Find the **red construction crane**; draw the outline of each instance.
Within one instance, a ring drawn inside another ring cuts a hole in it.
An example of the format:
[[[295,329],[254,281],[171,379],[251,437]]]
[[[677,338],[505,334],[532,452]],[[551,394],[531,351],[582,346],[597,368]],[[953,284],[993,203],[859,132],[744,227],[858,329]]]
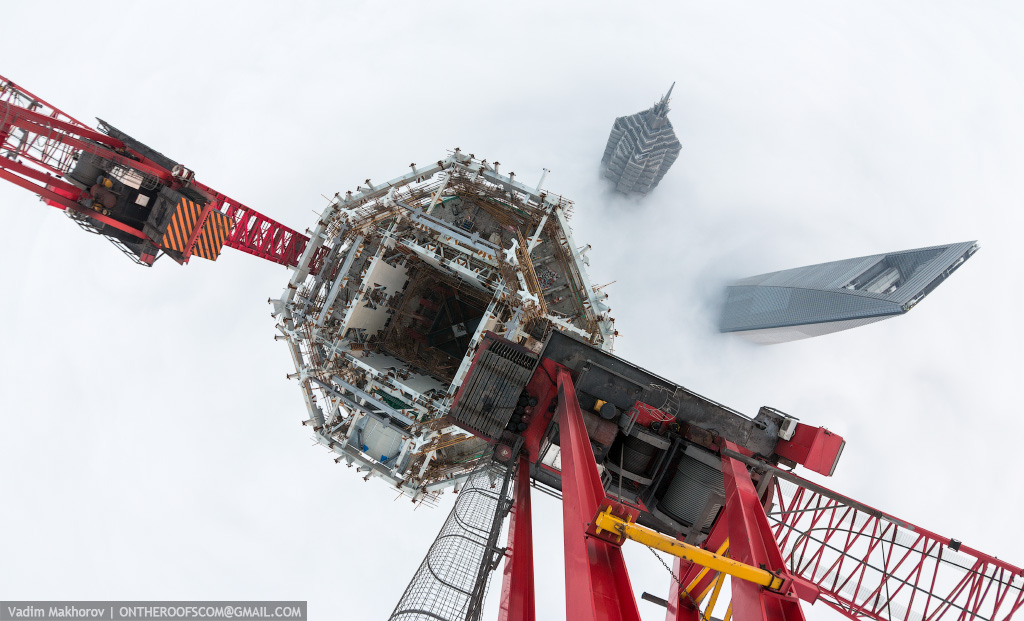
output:
[[[637,400],[630,428],[662,442],[665,429],[672,427],[679,440],[669,450],[678,452],[684,444],[697,450],[712,470],[720,470],[725,494],[715,513],[702,514],[700,524],[688,524],[700,541],[696,546],[638,523],[648,508],[638,496],[627,502],[622,494],[623,472],[618,475],[619,494],[609,494],[596,462],[587,416],[579,404],[571,370],[563,360],[544,358],[528,383],[549,423],[554,418],[559,432],[560,468],[539,463],[537,451],[542,438],[526,432],[522,458],[509,449],[504,460],[519,467],[514,490],[500,617],[504,621],[535,620],[530,489],[531,471],[545,470],[562,485],[567,607],[569,619],[635,620],[640,618],[620,548],[629,539],[676,556],[667,607],[667,621],[711,621],[727,577],[731,575],[731,601],[722,619],[803,621],[801,602],[822,602],[850,618],[896,621],[936,621],[940,619],[1006,621],[1024,606],[1024,570],[805,480],[778,464],[799,465],[829,476],[842,450],[843,439],[820,428],[795,423],[764,456],[739,446],[739,440],[706,430]],[[103,121],[94,130],[0,75],[0,177],[37,194],[47,204],[63,210],[83,228],[106,237],[140,265],[151,265],[162,252],[183,265],[194,255],[214,261],[225,245],[282,265],[296,266],[310,239],[197,181],[192,171]],[[611,387],[624,375],[611,373],[594,388]],[[308,262],[314,274],[321,265],[315,256]],[[706,516],[709,532],[700,532]],[[459,393],[464,404],[473,397]]]
[[[224,245],[282,265],[295,266],[309,238],[196,180],[191,170],[101,120],[97,131],[0,75],[0,178],[38,194],[46,204],[63,210],[84,229],[105,236],[135,262],[150,267],[161,253],[184,265],[193,255],[215,261]]]
[[[725,437],[693,428],[682,433],[719,460],[724,489],[721,509],[702,542],[694,545],[640,524],[649,509],[642,501],[625,500],[601,479],[589,429],[593,415],[580,406],[571,370],[545,357],[528,385],[542,407],[550,402],[560,437],[560,471],[565,559],[566,608],[569,620],[638,621],[638,608],[620,547],[629,539],[676,557],[667,599],[645,594],[644,598],[666,606],[666,621],[730,621],[804,621],[802,602],[825,604],[853,620],[902,621],[974,620],[1007,621],[1024,606],[1024,569],[827,489],[778,466],[783,463],[830,475],[845,445],[842,438],[823,429],[797,423],[789,440],[780,440],[772,456],[756,455]],[[529,436],[521,456],[509,466],[517,468],[505,556],[500,621],[535,621],[530,472],[546,467],[535,460]],[[666,426],[687,424],[638,400],[632,413],[636,426],[656,434]],[[731,577],[729,603],[722,596],[726,578]]]

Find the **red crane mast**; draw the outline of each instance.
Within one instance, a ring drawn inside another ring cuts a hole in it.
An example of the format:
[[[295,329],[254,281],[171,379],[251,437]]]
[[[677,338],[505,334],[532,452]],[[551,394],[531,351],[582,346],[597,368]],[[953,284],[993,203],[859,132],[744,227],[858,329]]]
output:
[[[801,602],[821,601],[850,618],[895,621],[936,621],[940,619],[1007,621],[1024,606],[1024,570],[805,480],[715,434],[702,434],[704,447],[718,456],[725,485],[724,506],[705,540],[695,547],[635,523],[642,508],[606,494],[569,369],[551,363],[534,377],[562,431],[561,456],[567,607],[571,619],[638,620],[637,607],[620,548],[627,538],[677,556],[667,606],[667,621],[710,621],[727,575],[732,577],[731,599],[723,619],[802,621]],[[224,245],[284,266],[298,266],[310,238],[197,181],[192,171],[105,122],[95,130],[0,75],[0,178],[39,195],[46,204],[63,210],[83,228],[108,238],[139,265],[151,265],[162,252],[183,265],[194,255],[215,261]],[[535,620],[529,460],[508,455],[519,473],[514,488],[500,617],[504,621]],[[828,476],[842,449],[842,438],[800,423],[794,437],[776,448],[777,456]],[[641,426],[659,425],[671,419],[650,406],[640,404],[663,417],[642,419]],[[317,273],[322,255],[309,258],[310,273]]]
[[[724,504],[705,541],[693,546],[636,523],[644,507],[617,499],[603,485],[570,372],[556,365],[554,374],[545,368],[535,374],[530,386],[543,386],[541,401],[554,400],[560,437],[567,618],[608,621],[636,621],[640,615],[620,548],[628,539],[676,556],[668,598],[643,597],[666,606],[666,621],[711,621],[713,614],[724,621],[801,621],[806,618],[802,604],[820,602],[855,621],[1007,621],[1024,607],[1024,569],[830,490],[782,468],[717,434],[704,443],[720,457],[725,487]],[[531,621],[537,618],[534,601],[531,504],[527,453],[518,460],[505,556],[500,621]],[[842,451],[842,437],[798,422],[795,434],[776,453],[790,455],[789,461],[828,476]],[[718,601],[727,577],[732,578],[729,604]]]

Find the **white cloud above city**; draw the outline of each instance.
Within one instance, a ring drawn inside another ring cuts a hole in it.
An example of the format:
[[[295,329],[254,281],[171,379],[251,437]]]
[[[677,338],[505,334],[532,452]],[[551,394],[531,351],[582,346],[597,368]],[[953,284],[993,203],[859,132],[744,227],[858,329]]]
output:
[[[44,45],[36,28],[7,28],[1,73],[86,122],[98,116],[190,167],[203,182],[300,231],[314,226],[328,196],[405,173],[410,162],[435,162],[456,147],[495,162],[530,186],[549,168],[545,187],[574,201],[574,240],[591,245],[589,275],[607,291],[618,331],[615,354],[750,416],[765,404],[842,435],[848,443],[834,477],[809,479],[1015,564],[1024,563],[1018,527],[1024,494],[1016,479],[1016,442],[1024,430],[1016,398],[1024,339],[1016,324],[1024,293],[1013,284],[1024,259],[1019,241],[1024,145],[1021,9],[1015,5],[674,3],[641,8],[601,2],[584,8],[555,5],[339,4],[305,2],[232,7],[177,3],[171,20],[165,6],[57,4],[6,8],[10,25],[52,21]],[[276,341],[267,298],[281,295],[289,270],[227,249],[218,261],[141,268],[20,188],[0,186],[4,214],[0,374],[0,600],[308,600],[312,618],[386,618],[447,514],[451,496],[439,508],[417,507],[382,484],[367,482],[312,443],[288,350]],[[978,239],[981,250],[906,316],[822,337],[764,347],[716,331],[723,287],[736,278],[821,262]],[[670,117],[683,151],[659,186],[644,199],[616,194],[598,171],[614,118],[651,107],[674,81]],[[534,520],[539,619],[564,617],[560,506],[537,493]],[[670,576],[646,549],[624,547],[634,588],[664,597]],[[643,619],[662,619],[664,609],[640,601]],[[820,605],[804,609],[810,618],[837,618]],[[488,603],[492,619],[501,577],[495,574]]]

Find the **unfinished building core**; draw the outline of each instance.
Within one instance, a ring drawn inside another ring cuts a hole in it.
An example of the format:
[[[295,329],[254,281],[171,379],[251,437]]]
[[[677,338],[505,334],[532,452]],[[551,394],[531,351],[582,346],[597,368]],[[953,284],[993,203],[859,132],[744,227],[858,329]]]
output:
[[[551,331],[563,331],[599,349],[610,350],[615,332],[604,295],[592,286],[568,224],[571,202],[500,173],[499,166],[456,151],[450,157],[379,185],[368,180],[356,191],[337,196],[322,214],[284,294],[273,305],[280,337],[288,342],[316,441],[336,453],[336,460],[358,468],[365,478],[380,477],[418,501],[429,500],[442,488],[455,485],[494,449],[487,444],[504,430],[536,363],[536,354]],[[485,401],[460,404],[463,426],[454,426],[450,413],[454,401],[487,332],[515,345],[488,345],[479,363],[501,376],[503,389],[490,392]]]

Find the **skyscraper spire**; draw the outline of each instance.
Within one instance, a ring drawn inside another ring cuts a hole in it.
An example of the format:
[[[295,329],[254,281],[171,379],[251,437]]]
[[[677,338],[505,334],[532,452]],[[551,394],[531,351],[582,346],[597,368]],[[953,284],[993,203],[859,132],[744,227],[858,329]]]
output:
[[[674,90],[675,82],[673,82],[666,94],[662,98],[660,103],[665,104],[667,104],[670,100],[671,95],[673,88]]]

